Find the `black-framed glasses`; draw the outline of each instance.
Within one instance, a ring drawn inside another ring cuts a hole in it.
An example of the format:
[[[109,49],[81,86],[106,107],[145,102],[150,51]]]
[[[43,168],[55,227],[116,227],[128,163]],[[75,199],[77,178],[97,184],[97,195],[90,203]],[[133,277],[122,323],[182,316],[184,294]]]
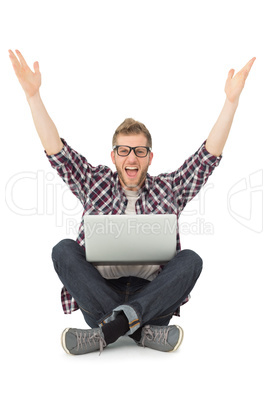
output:
[[[128,156],[133,149],[135,155],[138,157],[143,158],[147,156],[149,151],[151,151],[151,147],[141,146],[132,147],[124,145],[117,145],[113,147],[113,150],[116,150],[117,154],[124,157]]]

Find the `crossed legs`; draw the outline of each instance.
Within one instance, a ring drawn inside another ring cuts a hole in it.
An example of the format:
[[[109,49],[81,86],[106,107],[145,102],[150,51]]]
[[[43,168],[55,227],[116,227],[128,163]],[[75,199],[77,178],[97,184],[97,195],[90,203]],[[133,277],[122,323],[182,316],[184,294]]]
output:
[[[135,285],[137,290],[130,293],[126,303],[125,292],[122,292],[122,282],[120,292],[116,291],[114,284],[116,282],[104,279],[93,265],[86,261],[84,249],[76,242],[70,239],[64,239],[53,248],[52,257],[55,269],[60,279],[66,288],[76,301],[80,308],[88,325],[92,328],[102,327],[104,333],[110,327],[113,341],[125,333],[134,337],[141,332],[141,328],[153,324],[159,324],[161,320],[167,324],[172,316],[192,290],[202,270],[202,260],[196,253],[190,250],[182,250],[170,261],[164,266],[160,274],[151,282],[138,278],[131,278],[137,281]]]

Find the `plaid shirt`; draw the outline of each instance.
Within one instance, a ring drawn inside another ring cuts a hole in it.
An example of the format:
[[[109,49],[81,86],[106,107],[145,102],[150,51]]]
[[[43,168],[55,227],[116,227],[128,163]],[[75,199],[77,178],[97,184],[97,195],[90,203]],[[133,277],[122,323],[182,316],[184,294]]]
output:
[[[94,167],[87,162],[86,158],[75,151],[62,139],[64,146],[58,154],[52,155],[47,155],[52,167],[57,170],[60,176],[83,205],[84,209],[77,239],[77,241],[84,249],[85,245],[83,219],[84,214],[124,214],[127,206],[127,198],[121,186],[117,172],[113,172],[109,167],[101,165]],[[187,159],[179,169],[171,173],[166,173],[156,176],[152,176],[147,173],[146,179],[140,195],[135,205],[137,214],[176,214],[178,218],[180,214],[186,205],[199,191],[220,161],[222,156],[215,157],[206,150],[204,142],[198,150],[191,157]],[[64,287],[61,294],[62,306],[65,314],[69,314],[79,308],[76,302]],[[177,251],[181,250],[179,231],[178,227],[177,236]],[[183,303],[188,302],[188,297]]]

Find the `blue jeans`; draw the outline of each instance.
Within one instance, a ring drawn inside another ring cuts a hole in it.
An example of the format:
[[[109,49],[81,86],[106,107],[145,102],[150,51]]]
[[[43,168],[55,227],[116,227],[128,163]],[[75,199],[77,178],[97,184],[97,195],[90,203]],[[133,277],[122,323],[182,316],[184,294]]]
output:
[[[84,249],[75,241],[70,239],[61,240],[53,249],[52,258],[55,269],[62,283],[77,302],[87,324],[92,328],[100,326],[114,319],[119,312],[123,311],[128,319],[130,329],[127,335],[133,334],[140,327],[148,324],[155,325],[167,325],[172,316],[192,290],[202,270],[202,259],[192,250],[182,250],[171,260],[165,265],[159,275],[152,282],[135,276],[109,280],[103,278],[98,271],[91,263],[86,261]]]

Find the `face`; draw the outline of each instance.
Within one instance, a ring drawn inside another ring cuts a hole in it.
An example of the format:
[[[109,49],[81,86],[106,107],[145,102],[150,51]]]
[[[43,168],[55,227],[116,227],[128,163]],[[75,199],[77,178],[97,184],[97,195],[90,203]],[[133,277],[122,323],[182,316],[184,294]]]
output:
[[[130,154],[125,157],[119,156],[115,150],[111,152],[111,156],[112,160],[116,167],[121,185],[124,189],[132,191],[136,191],[141,188],[144,183],[148,169],[149,165],[151,165],[153,154],[152,152],[149,152],[147,156],[143,158],[140,158],[135,155],[133,150],[131,150]],[[131,135],[124,135],[122,134],[118,135],[116,145],[126,145],[131,147],[142,146],[147,146],[147,141],[145,135],[141,134]]]

